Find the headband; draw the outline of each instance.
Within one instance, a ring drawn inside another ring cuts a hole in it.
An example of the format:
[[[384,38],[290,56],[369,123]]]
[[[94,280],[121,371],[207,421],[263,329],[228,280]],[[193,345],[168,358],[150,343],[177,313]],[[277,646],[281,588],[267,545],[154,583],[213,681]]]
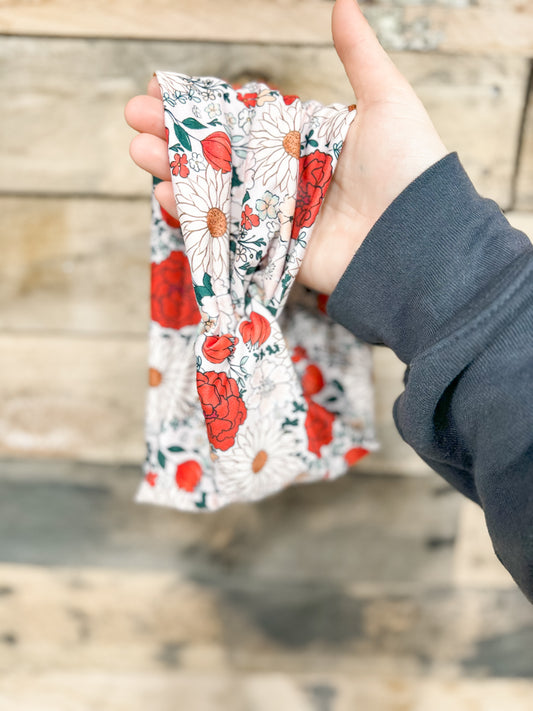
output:
[[[326,297],[295,282],[314,224],[334,172],[347,130],[356,112],[338,103],[327,106],[283,94],[263,83],[251,82],[237,90],[221,79],[157,71],[163,102],[171,177],[179,220],[164,212],[152,193],[151,252],[151,317],[149,329],[149,380],[145,419],[146,457],[135,501],[192,511],[214,511],[231,503],[260,500],[294,484],[336,478],[377,445],[374,432],[371,349],[326,315]]]

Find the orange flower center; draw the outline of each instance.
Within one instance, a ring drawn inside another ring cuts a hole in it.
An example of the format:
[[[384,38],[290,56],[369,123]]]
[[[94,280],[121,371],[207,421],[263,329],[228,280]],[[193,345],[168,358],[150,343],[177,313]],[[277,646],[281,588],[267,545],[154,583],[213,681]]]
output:
[[[206,219],[208,229],[212,237],[218,238],[224,235],[226,231],[227,223],[226,217],[222,211],[218,208],[213,207],[208,211]]]
[[[149,386],[156,387],[160,385],[162,381],[162,373],[154,368],[149,368]]]
[[[266,451],[260,450],[256,455],[253,460],[252,465],[252,470],[254,474],[258,473],[265,465],[268,459],[268,455]]]
[[[300,155],[300,133],[297,131],[291,131],[287,133],[283,139],[283,147],[286,152],[293,157],[299,159]]]
[[[357,106],[355,103],[348,106],[348,111],[350,112],[356,110]]]

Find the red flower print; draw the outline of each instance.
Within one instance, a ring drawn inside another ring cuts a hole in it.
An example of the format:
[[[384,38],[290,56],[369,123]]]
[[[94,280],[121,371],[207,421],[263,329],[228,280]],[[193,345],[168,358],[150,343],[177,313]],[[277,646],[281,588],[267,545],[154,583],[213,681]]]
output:
[[[311,226],[315,220],[332,177],[332,157],[316,150],[311,155],[300,157],[300,172],[292,232],[291,237],[296,239],[301,228]]]
[[[250,315],[250,320],[241,322],[239,329],[245,343],[250,343],[254,346],[262,345],[268,338],[271,332],[271,328],[270,324],[266,318],[256,312],[252,312]]]
[[[299,345],[297,345],[294,349],[291,358],[292,361],[296,363],[303,359],[307,359],[308,355],[306,349]]]
[[[197,372],[197,389],[207,427],[208,439],[215,448],[225,451],[229,449],[234,443],[237,431],[241,424],[245,421],[247,414],[246,407],[240,395],[237,382],[222,372],[209,371],[205,373]]]
[[[169,131],[168,127],[165,127],[165,133],[167,145],[169,142]]]
[[[241,215],[241,225],[245,230],[249,230],[253,226],[259,226],[259,215],[253,214],[252,209],[249,205],[246,205]]]
[[[150,471],[146,473],[145,478],[145,479],[149,485],[153,487],[156,483],[158,475],[154,472]]]
[[[209,164],[216,170],[220,170],[224,173],[232,170],[231,162],[231,145],[229,137],[226,133],[219,131],[209,135],[201,141],[202,148],[204,156]]]
[[[202,347],[202,354],[211,362],[216,363],[220,363],[233,354],[234,351],[239,339],[229,334],[218,336],[207,336]]]
[[[257,93],[251,93],[241,94],[239,91],[237,94],[237,98],[244,103],[247,108],[255,107],[257,102]]]
[[[361,447],[355,447],[346,452],[343,458],[350,467],[370,452],[366,449]]]
[[[175,480],[178,487],[186,491],[190,492],[194,491],[202,476],[202,467],[196,460],[188,460],[178,465],[176,469]]]
[[[323,313],[327,315],[327,304],[329,297],[327,294],[320,293],[318,294],[317,295],[317,306],[319,310]]]
[[[180,227],[180,223],[178,219],[175,218],[170,214],[162,207],[161,208],[161,214],[162,218],[166,224],[173,228],[177,228]]]
[[[174,159],[170,164],[172,174],[176,176],[180,174],[180,177],[184,178],[188,176],[190,171],[187,165],[187,158],[186,154],[182,154],[181,156],[175,152]]]
[[[292,104],[295,100],[299,98],[297,95],[283,95],[283,99],[285,104],[288,105]]]
[[[305,422],[305,426],[308,438],[308,449],[318,457],[322,456],[320,451],[322,446],[330,443],[333,438],[333,423],[335,418],[334,414],[309,398],[307,398],[308,409]]]
[[[311,396],[319,392],[324,386],[325,382],[321,371],[319,367],[313,364],[307,365],[307,367],[302,378],[302,388],[305,396]]]
[[[179,329],[185,326],[196,324],[202,319],[195,298],[189,264],[186,255],[181,251],[172,251],[168,257],[159,264],[151,263],[151,319],[164,327]]]

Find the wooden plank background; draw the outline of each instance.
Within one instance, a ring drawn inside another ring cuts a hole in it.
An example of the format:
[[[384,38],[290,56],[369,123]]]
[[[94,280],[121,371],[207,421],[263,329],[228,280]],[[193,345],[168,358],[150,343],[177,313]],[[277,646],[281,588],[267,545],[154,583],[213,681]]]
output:
[[[354,711],[530,711],[533,697],[532,609],[495,556],[481,509],[455,492],[417,457],[395,431],[390,409],[402,387],[403,365],[386,349],[375,349],[377,424],[383,450],[363,460],[354,473],[335,482],[293,488],[255,505],[232,507],[204,518],[132,502],[141,474],[149,321],[149,178],[131,163],[127,147],[133,134],[122,117],[126,100],[143,91],[155,68],[221,76],[233,81],[262,76],[288,92],[327,102],[354,100],[330,38],[330,0],[0,0],[0,393],[0,711],[175,711],[177,707],[197,711]],[[499,203],[513,224],[533,237],[533,2],[529,0],[370,0],[361,3],[380,40],[423,99],[449,150],[456,150],[479,190]]]
[[[295,45],[330,44],[331,0],[247,0],[246,4],[231,0],[187,0],[177,3],[170,0],[112,0],[94,0],[89,4],[67,0],[48,0],[39,4],[22,0],[3,0],[0,4],[0,29],[7,34],[79,37],[97,37],[216,41],[233,42],[240,41]],[[500,53],[530,57],[533,53],[533,14],[529,1],[489,0],[474,3],[469,0],[442,0],[433,2],[364,0],[361,5],[387,50],[418,50],[450,53],[487,54]]]
[[[55,0],[37,3],[0,0],[0,93],[5,97],[0,132],[0,205],[2,218],[0,280],[0,388],[4,395],[0,404],[0,454],[28,456],[64,456],[92,460],[141,462],[142,458],[149,298],[149,179],[129,160],[128,145],[132,133],[122,116],[126,100],[143,90],[154,69],[176,69],[194,74],[215,74],[234,81],[261,75],[290,93],[327,102],[354,100],[331,42],[329,23],[332,2],[320,0],[239,3],[234,0],[183,2],[70,2]],[[450,150],[457,150],[479,191],[495,200],[531,234],[533,111],[526,111],[531,71],[531,2],[449,0],[423,4],[405,1],[362,4],[384,45],[419,93]],[[378,425],[384,449],[360,465],[375,471],[425,473],[427,468],[396,434],[390,411],[401,386],[403,367],[388,351],[376,351]]]

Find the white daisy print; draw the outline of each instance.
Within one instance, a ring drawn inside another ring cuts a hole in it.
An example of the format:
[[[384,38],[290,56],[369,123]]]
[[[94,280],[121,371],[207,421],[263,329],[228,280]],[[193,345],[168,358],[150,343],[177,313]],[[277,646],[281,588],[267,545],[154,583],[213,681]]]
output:
[[[356,113],[355,111],[350,111],[348,107],[339,105],[324,106],[317,109],[314,116],[319,119],[319,124],[315,132],[316,138],[328,141],[334,139],[338,141],[340,137],[344,136]]]
[[[261,418],[239,431],[235,445],[227,456],[221,456],[217,463],[216,484],[221,494],[231,500],[251,501],[260,499],[285,487],[306,469],[304,462],[294,454],[299,448],[293,437],[282,431],[279,424],[268,418]]]
[[[261,178],[266,186],[272,186],[278,194],[289,194],[295,193],[299,167],[300,147],[300,129],[299,114],[295,107],[282,105],[284,110],[277,104],[267,104],[260,120],[249,141],[249,150],[255,154],[257,162],[256,178]]]
[[[165,335],[161,332],[156,336],[155,326],[149,362],[149,386],[147,408],[148,422],[157,423],[174,418],[183,418],[190,414],[195,405],[197,398],[195,383],[196,363],[193,349],[194,345],[193,336],[197,327],[187,327],[181,331],[179,335]],[[186,330],[190,331],[189,338],[185,338]]]
[[[169,136],[182,146],[168,154],[180,226],[163,214],[152,192],[151,262],[153,269],[152,305],[159,307],[165,298],[175,306],[175,280],[189,278],[186,270],[165,270],[157,265],[174,251],[186,251],[200,312],[200,323],[173,330],[151,320],[145,429],[147,448],[145,475],[137,500],[193,511],[217,510],[235,501],[257,501],[296,483],[340,476],[362,450],[375,450],[370,347],[325,316],[325,297],[294,282],[313,226],[311,218],[296,214],[303,226],[292,240],[300,178],[305,193],[308,176],[300,176],[301,154],[312,155],[318,169],[326,160],[334,171],[344,138],[356,111],[337,103],[328,106],[284,96],[261,82],[251,82],[237,91],[221,79],[158,72]],[[228,431],[227,449],[212,448],[207,432],[213,437]],[[315,218],[323,192],[310,207]],[[202,402],[195,383],[201,372]]]
[[[263,412],[268,412],[283,406],[300,395],[294,380],[293,371],[287,367],[286,360],[273,357],[263,359],[257,366],[250,380],[249,395],[247,399],[247,405],[249,409],[259,408]]]
[[[193,276],[201,284],[205,271],[219,278],[228,273],[229,267],[229,219],[231,174],[215,170],[210,166],[206,166],[205,177],[201,174],[196,175],[194,180],[182,181],[174,185],[176,192],[176,201],[188,256]]]

